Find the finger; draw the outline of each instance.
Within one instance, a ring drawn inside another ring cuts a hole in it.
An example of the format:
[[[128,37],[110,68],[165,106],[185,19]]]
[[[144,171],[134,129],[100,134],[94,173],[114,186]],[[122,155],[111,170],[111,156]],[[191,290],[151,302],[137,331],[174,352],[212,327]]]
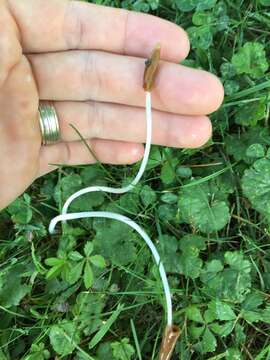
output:
[[[125,141],[137,143],[144,143],[146,138],[145,110],[141,108],[106,103],[88,102],[56,102],[54,103],[59,119],[62,139],[65,141],[74,141],[79,139],[79,136],[71,125],[72,124],[80,133],[82,137],[88,139],[92,138],[107,139],[118,141]],[[211,135],[212,129],[210,120],[205,116],[189,116],[172,114],[158,111],[153,111],[153,130],[152,143],[159,145],[174,147],[193,148],[199,147],[206,143]]]
[[[64,100],[92,100],[138,106],[144,106],[145,96],[142,86],[144,63],[143,59],[99,52],[72,51],[42,55],[29,55],[38,85],[41,99]],[[197,115],[210,113],[218,108],[222,102],[224,93],[221,82],[213,75],[207,72],[190,68],[181,65],[165,62],[161,62],[156,80],[156,85],[153,91],[153,106],[159,110],[185,114]]]
[[[0,86],[5,82],[8,75],[9,75],[10,71],[15,65],[19,63],[22,54],[22,50],[20,44],[18,40],[18,34],[17,27],[13,19],[6,8],[3,2],[0,2],[0,23],[5,25],[0,27],[0,55],[1,53],[0,60]]]
[[[55,165],[74,165],[95,163],[96,161],[85,144],[80,141],[74,142],[62,142],[54,145],[42,146],[40,154],[39,177],[57,168]],[[97,159],[103,163],[114,164],[131,164],[141,159],[143,155],[144,151],[143,145],[139,144],[94,139],[86,141],[95,155],[96,155]]]
[[[56,0],[52,1],[36,0],[27,0],[27,2],[19,0],[9,0],[11,10],[21,31],[23,47],[26,52],[43,52],[73,49],[96,49],[137,56],[147,56],[157,41],[161,42],[163,46],[162,51],[162,58],[171,61],[178,61],[186,57],[189,51],[189,42],[186,33],[178,26],[165,20],[152,16],[120,9],[101,6],[78,1]]]

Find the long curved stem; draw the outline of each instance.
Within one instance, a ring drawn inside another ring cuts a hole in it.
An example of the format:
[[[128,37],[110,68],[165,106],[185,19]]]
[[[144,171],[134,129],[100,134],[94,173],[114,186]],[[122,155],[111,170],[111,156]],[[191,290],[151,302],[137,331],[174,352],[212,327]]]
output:
[[[144,172],[148,162],[150,152],[152,136],[152,117],[151,96],[151,92],[146,92],[146,124],[147,130],[145,150],[144,156],[139,170],[135,178],[128,186],[121,188],[115,188],[99,186],[94,186],[88,187],[77,192],[70,196],[65,203],[62,210],[62,214],[51,220],[49,227],[49,232],[53,233],[56,225],[60,221],[64,221],[85,218],[91,218],[95,217],[112,219],[120,221],[128,225],[140,234],[148,246],[152,254],[159,269],[160,275],[162,282],[166,301],[167,313],[167,325],[172,327],[172,303],[170,291],[166,273],[158,252],[154,244],[146,233],[137,223],[125,216],[110,212],[94,212],[96,211],[73,213],[67,213],[70,204],[77,198],[87,193],[99,191],[118,194],[122,194],[132,190],[135,185],[139,182]]]

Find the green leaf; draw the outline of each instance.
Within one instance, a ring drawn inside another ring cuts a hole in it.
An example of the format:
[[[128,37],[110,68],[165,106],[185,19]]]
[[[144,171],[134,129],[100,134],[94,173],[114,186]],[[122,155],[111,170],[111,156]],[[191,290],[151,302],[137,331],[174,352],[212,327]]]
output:
[[[177,272],[175,273],[180,272],[181,268],[181,261],[180,254],[177,252],[178,248],[178,242],[176,238],[172,236],[167,235],[163,235],[158,238],[159,242],[159,249],[163,264],[167,272],[173,272],[171,273]]]
[[[55,188],[54,198],[57,203],[61,203],[62,199],[66,199],[75,192],[81,187],[82,183],[81,177],[77,174],[73,173],[61,178]]]
[[[106,267],[106,262],[104,258],[100,255],[94,255],[89,258],[90,262],[95,266],[102,269]]]
[[[176,6],[177,6],[179,10],[186,12],[190,11],[194,9],[201,10],[207,10],[213,8],[216,3],[217,0],[175,0]]]
[[[15,265],[6,273],[0,273],[0,305],[6,308],[9,308],[13,306],[18,306],[23,298],[31,291],[31,286],[23,283],[21,278],[25,270],[24,266]]]
[[[212,273],[217,273],[223,270],[223,265],[220,260],[213,259],[215,260],[212,260],[206,263],[206,272],[211,274]]]
[[[196,0],[175,0],[176,5],[179,10],[188,12],[189,11],[193,10],[196,6]]]
[[[205,249],[206,245],[205,244],[205,240],[203,237],[195,235],[186,235],[181,239],[180,246],[182,253],[180,257],[180,272],[184,274],[187,277],[194,279],[199,277],[203,263],[201,259],[198,257],[201,250]]]
[[[204,354],[206,353],[215,351],[217,346],[217,341],[215,337],[211,331],[207,328],[206,328],[202,338],[202,353]]]
[[[112,350],[110,342],[104,342],[106,343],[102,343],[98,346],[97,355],[99,360],[114,360],[112,352]]]
[[[30,354],[23,358],[23,360],[46,360],[50,358],[50,354],[48,350],[44,349],[44,343],[39,343],[41,344],[32,344],[30,350]],[[0,359],[1,357],[1,352],[0,354]]]
[[[195,27],[189,27],[187,31],[193,48],[196,48],[206,50],[210,47],[213,41],[213,37],[212,30],[210,26],[204,25],[205,26]]]
[[[24,195],[18,198],[12,203],[8,206],[7,210],[12,217],[12,221],[17,224],[27,224],[31,221],[33,214],[32,210],[30,206],[31,199],[29,195],[28,194],[24,194]]]
[[[195,305],[191,305],[186,308],[185,313],[187,317],[188,320],[191,320],[195,322],[202,323],[204,324],[204,322],[200,309]]]
[[[245,126],[253,126],[257,125],[258,122],[266,117],[267,109],[267,107],[265,99],[264,99],[257,101],[240,106],[237,110],[235,116],[235,120],[236,124],[242,125]]]
[[[46,279],[50,280],[56,277],[62,273],[63,274],[65,269],[69,268],[69,265],[66,259],[58,258],[48,258],[45,260],[45,264],[52,267],[46,274]]]
[[[233,320],[237,317],[236,316],[233,310],[229,304],[223,302],[218,299],[215,299],[210,302],[208,306],[209,308],[210,309],[215,313],[216,319],[223,321]]]
[[[124,338],[119,342],[113,342],[111,345],[113,351],[113,355],[115,360],[131,360],[132,356],[135,352],[134,348],[129,344],[129,340],[128,338]]]
[[[94,278],[92,269],[88,261],[87,261],[85,265],[84,274],[84,278],[83,276],[85,286],[87,289],[91,287],[93,284]]]
[[[84,258],[83,257],[78,251],[73,251],[68,254],[69,259],[71,259],[73,261],[80,261]]]
[[[213,323],[209,325],[209,326],[213,332],[221,337],[225,337],[229,335],[233,330],[234,326],[234,322],[233,321],[229,321],[224,324],[220,324],[216,322]]]
[[[242,179],[242,187],[244,195],[249,199],[254,209],[255,209],[270,219],[270,159],[258,159],[253,165],[250,169],[246,170]]]
[[[180,249],[181,249],[183,253],[192,255],[197,256],[199,255],[200,251],[206,249],[205,239],[206,241],[206,239],[201,236],[197,235],[189,234],[182,237],[180,243]]]
[[[78,174],[73,173],[61,178],[55,188],[54,198],[57,203],[61,204],[62,200],[66,199],[75,192],[81,189],[83,185],[81,176]],[[95,206],[98,206],[102,204],[104,200],[104,195],[100,192],[93,193],[89,193],[82,196],[74,201],[71,205],[71,209],[75,211],[82,211],[86,209],[88,210]]]
[[[203,183],[200,185],[196,185],[186,188],[181,189],[179,195],[179,206],[180,214],[184,221],[188,223],[204,233],[209,233],[220,230],[228,223],[230,217],[229,210],[227,203],[219,198],[219,194],[215,192],[210,187],[208,183]]]
[[[60,266],[64,264],[65,263],[65,259],[58,258],[52,257],[53,258],[49,258],[45,259],[45,264],[49,266]]]
[[[215,311],[212,311],[214,310],[208,308],[204,313],[204,319],[207,324],[208,324],[214,321],[215,319],[216,321],[216,315]]]
[[[14,279],[11,284],[6,284],[0,292],[0,301],[1,305],[7,308],[19,305],[21,300],[29,293],[31,289],[30,286],[21,283],[18,279]]]
[[[84,261],[81,261],[76,263],[72,266],[71,267],[67,275],[67,282],[72,285],[73,284],[77,282],[80,278],[82,274],[84,263]]]
[[[168,161],[164,163],[161,169],[160,177],[161,181],[165,184],[169,184],[173,182],[175,179],[175,168],[174,164],[171,163],[173,162],[168,162]]]
[[[107,321],[105,321],[99,330],[91,340],[89,344],[89,349],[91,349],[93,348],[99,343],[109,330],[113,324],[117,319],[122,311],[124,307],[123,305],[119,304],[116,310],[115,310]]]
[[[93,243],[89,241],[85,244],[84,248],[84,252],[87,258],[88,257],[89,257],[93,251],[94,247]]]
[[[190,323],[192,324],[188,326],[188,331],[190,335],[191,335],[193,339],[199,339],[203,332],[205,328],[205,326],[198,326],[193,323]]]
[[[162,222],[166,222],[173,221],[176,219],[177,211],[177,206],[173,204],[167,205],[169,204],[163,204],[159,206],[157,210],[159,218]]]
[[[250,291],[251,285],[251,278],[250,273],[251,269],[251,265],[250,261],[245,259],[242,253],[236,251],[232,252],[226,252],[224,255],[225,265],[230,265],[225,267],[222,271],[217,272],[213,272],[208,270],[207,266],[202,270],[201,275],[201,280],[205,285],[203,290],[208,296],[212,296],[216,298],[222,298],[229,302],[238,302],[242,303],[245,299],[247,295]],[[220,265],[220,269],[222,268]]]
[[[249,274],[251,270],[251,265],[249,260],[245,260],[242,252],[232,251],[227,251],[224,256],[225,260],[225,263],[230,265],[232,269],[240,271],[244,273]]]
[[[50,332],[49,331],[50,342],[55,352],[61,355],[65,356],[72,353],[76,346],[80,341],[80,335],[76,327],[75,323],[71,322],[63,321],[58,324],[52,326]]]
[[[256,158],[261,158],[265,156],[265,151],[263,145],[259,144],[253,144],[249,146],[246,151],[246,155],[247,157]]]
[[[246,152],[249,146],[255,144],[260,144],[265,147],[270,145],[269,129],[257,126],[249,128],[246,132],[241,134],[241,136],[234,134],[228,135],[225,140],[227,153],[233,156],[236,161],[243,160],[249,163],[246,156]]]
[[[230,348],[226,350],[226,360],[242,360],[243,358],[240,351],[238,349],[232,348]]]
[[[147,207],[147,206],[152,205],[156,202],[157,197],[155,192],[150,186],[146,185],[144,185],[140,193],[140,197],[143,204],[143,205]]]
[[[242,326],[238,323],[236,323],[235,328],[235,338],[236,344],[240,345],[241,347],[242,345],[246,340],[246,335],[244,331],[244,327]]]
[[[261,310],[261,321],[265,322],[266,323],[270,324],[270,305],[267,305],[265,309]]]
[[[232,57],[232,63],[236,70],[237,74],[248,74],[254,78],[258,78],[262,77],[267,70],[269,66],[267,60],[265,51],[263,45],[257,42],[248,42]]]
[[[242,304],[242,309],[247,310],[257,310],[259,306],[263,304],[265,297],[264,295],[258,292],[253,292],[249,294],[248,294],[245,300]]]
[[[196,256],[183,254],[183,255],[180,256],[181,272],[182,273],[188,278],[195,279],[199,277],[203,263],[201,259]]]
[[[192,172],[191,168],[182,166],[178,166],[180,167],[177,167],[176,172],[177,175],[182,178],[190,178],[192,176]]]
[[[101,326],[103,325],[103,321],[101,313],[105,305],[106,299],[103,294],[94,294],[90,292],[80,292],[76,299],[76,303],[73,309],[74,313],[78,320],[79,324],[79,328],[82,329],[85,335],[88,336],[92,335],[94,332],[98,331]]]
[[[213,19],[212,15],[208,12],[198,12],[200,11],[193,13],[192,20],[193,24],[197,26],[208,25],[213,21]]]
[[[244,318],[247,322],[251,323],[260,321],[262,319],[261,317],[261,313],[255,311],[243,310],[241,313],[243,320]]]
[[[94,237],[94,245],[97,252],[115,264],[125,265],[131,262],[135,259],[136,254],[136,250],[134,244],[136,238],[133,231],[131,230],[129,226],[118,222],[114,222],[109,226],[98,229],[95,239]]]
[[[56,278],[59,274],[60,275],[64,267],[64,265],[62,264],[54,266],[46,273],[46,279],[49,280]]]
[[[178,199],[178,196],[175,194],[170,192],[166,192],[168,193],[163,194],[160,199],[161,199],[162,202],[169,204],[173,204],[177,203]]]

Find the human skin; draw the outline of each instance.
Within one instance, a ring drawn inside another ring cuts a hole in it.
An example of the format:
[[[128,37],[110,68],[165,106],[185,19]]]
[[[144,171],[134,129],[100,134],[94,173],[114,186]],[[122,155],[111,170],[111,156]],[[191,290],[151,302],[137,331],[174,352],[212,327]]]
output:
[[[207,72],[188,68],[179,64],[189,53],[189,40],[184,30],[172,23],[153,16],[76,1],[56,0],[0,0],[0,169],[0,210],[5,207],[25,190],[37,178],[57,168],[56,164],[77,165],[96,162],[70,124],[77,128],[101,162],[112,164],[131,164],[142,158],[144,150],[143,144],[145,137],[145,95],[142,85],[145,58],[149,56],[156,43],[160,42],[162,46],[160,67],[152,93],[153,111],[153,143],[173,147],[195,148],[203,145],[211,135],[211,123],[207,115],[218,109],[224,99],[223,87],[215,76]],[[62,141],[53,145],[42,147],[38,116],[39,101],[52,100],[59,118]]]

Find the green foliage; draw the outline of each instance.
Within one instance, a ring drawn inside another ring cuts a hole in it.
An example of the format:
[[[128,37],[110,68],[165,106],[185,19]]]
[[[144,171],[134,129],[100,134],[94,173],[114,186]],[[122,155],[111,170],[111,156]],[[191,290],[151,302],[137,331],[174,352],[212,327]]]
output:
[[[141,224],[157,246],[169,277],[175,313],[174,322],[184,330],[174,353],[174,359],[223,359],[227,360],[266,359],[269,353],[270,308],[269,304],[270,278],[270,253],[268,241],[270,228],[270,199],[269,60],[270,0],[246,1],[204,0],[92,0],[93,3],[150,13],[176,23],[186,29],[191,39],[191,53],[182,65],[210,71],[220,77],[224,85],[226,97],[222,109],[212,115],[213,135],[211,142],[199,149],[172,149],[153,146],[146,172],[141,182],[131,193],[121,196],[99,193],[86,194],[72,203],[70,211],[109,210],[124,214]],[[0,214],[0,360],[28,360],[63,359],[86,360],[127,360],[142,359],[157,359],[164,323],[164,299],[157,269],[147,247],[137,234],[128,227],[115,221],[100,219],[73,221],[58,228],[59,233],[49,237],[47,230],[50,219],[55,216],[69,195],[85,186],[94,185],[120,186],[129,183],[137,173],[138,165],[122,167],[94,165],[63,168],[40,179]],[[138,28],[136,33],[142,41],[143,36]]]
[[[80,337],[78,332],[74,323],[65,321],[63,321],[56,325],[53,325],[50,331],[49,335],[51,344],[53,348],[56,353],[62,355],[66,355],[71,354],[76,347],[80,340]]]
[[[30,354],[23,359],[25,360],[46,360],[50,358],[50,354],[48,350],[45,349],[45,347],[44,343],[41,343],[37,345],[35,344],[33,344],[30,349]]]
[[[77,282],[80,278],[83,272],[84,285],[88,290],[93,284],[94,280],[94,276],[92,268],[92,265],[98,268],[102,269],[106,267],[106,263],[104,258],[100,255],[94,255],[90,256],[94,249],[93,242],[87,242],[84,247],[84,256],[77,251],[72,251],[69,253],[67,258],[47,258],[45,261],[46,265],[51,266],[51,268],[46,275],[47,279],[52,279],[61,274],[62,279],[66,281],[71,285]]]
[[[244,194],[250,201],[254,209],[255,209],[265,216],[270,220],[270,201],[269,203],[270,195],[270,182],[269,178],[270,170],[270,160],[267,158],[263,158],[256,161],[250,168],[246,170],[242,179],[242,186]]]
[[[264,48],[262,44],[255,42],[247,42],[232,58],[232,63],[236,70],[237,74],[247,74],[254,78],[258,78],[262,77],[269,67]]]
[[[242,125],[245,126],[253,126],[257,125],[258,121],[259,121],[265,118],[267,109],[266,103],[264,99],[260,100],[252,103],[241,106],[239,108],[236,112],[235,116],[235,120],[236,124]]]
[[[224,194],[220,193],[214,184],[212,186],[207,183],[203,183],[199,185],[196,185],[181,189],[179,195],[179,208],[180,214],[183,220],[191,225],[195,228],[205,233],[209,233],[223,229],[229,220],[229,209],[227,203],[224,198]]]
[[[14,223],[21,224],[27,224],[31,221],[33,214],[32,215],[32,210],[30,205],[31,201],[31,197],[26,193],[21,197],[20,197],[13,202],[7,209]]]
[[[132,230],[127,225],[117,222],[112,222],[109,226],[100,228],[97,232],[93,242],[97,251],[114,264],[122,265],[126,265],[131,262],[134,261],[136,254],[135,244],[136,238]]]
[[[124,338],[119,342],[113,342],[111,345],[113,353],[113,356],[115,360],[130,360],[135,352],[134,348],[129,344],[129,340],[128,338]]]

